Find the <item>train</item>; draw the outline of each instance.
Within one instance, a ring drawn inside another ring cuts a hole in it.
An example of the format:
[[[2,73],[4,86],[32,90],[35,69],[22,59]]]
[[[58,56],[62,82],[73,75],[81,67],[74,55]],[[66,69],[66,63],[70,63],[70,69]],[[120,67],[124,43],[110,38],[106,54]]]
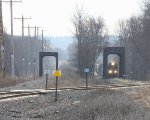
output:
[[[107,75],[108,77],[113,78],[118,77],[119,73],[118,72],[118,64],[116,62],[112,61],[108,63],[107,68]]]

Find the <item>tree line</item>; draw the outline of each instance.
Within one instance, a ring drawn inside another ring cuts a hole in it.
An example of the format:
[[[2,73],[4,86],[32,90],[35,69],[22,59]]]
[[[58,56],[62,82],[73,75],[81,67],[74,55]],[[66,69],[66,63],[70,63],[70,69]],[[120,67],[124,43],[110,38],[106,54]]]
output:
[[[149,51],[150,45],[150,0],[149,0],[142,2],[144,3],[141,10],[140,14],[132,16],[128,19],[119,21],[118,23],[116,35],[116,41],[115,46],[120,46],[125,47],[126,57],[125,59],[126,63],[126,77],[130,79],[141,80],[148,80],[150,77],[150,49]],[[83,74],[83,69],[86,65],[87,66],[89,67],[92,73],[94,73],[95,68],[95,64],[98,57],[103,51],[106,46],[110,45],[109,40],[109,36],[105,23],[104,19],[100,16],[101,17],[95,18],[96,17],[86,15],[82,10],[76,10],[76,11],[73,18],[73,22],[75,30],[74,37],[76,41],[71,45],[69,49],[70,53],[70,60],[72,64],[81,75]]]
[[[149,51],[150,45],[150,0],[146,0],[148,1],[144,1],[144,6],[143,6],[140,14],[138,15],[131,16],[128,20],[123,20],[119,22],[117,34],[118,38],[118,45],[121,46],[125,46],[126,50],[126,73],[129,78],[137,80],[148,80],[150,77],[150,49]]]

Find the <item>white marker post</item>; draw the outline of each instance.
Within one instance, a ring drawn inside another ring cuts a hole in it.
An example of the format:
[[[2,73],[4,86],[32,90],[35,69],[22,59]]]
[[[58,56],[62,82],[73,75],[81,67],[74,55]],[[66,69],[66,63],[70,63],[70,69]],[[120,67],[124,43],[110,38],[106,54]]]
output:
[[[45,86],[46,84],[45,88],[47,91],[48,85],[48,74],[50,74],[50,71],[48,70],[44,70],[44,74],[46,75],[46,82]]]

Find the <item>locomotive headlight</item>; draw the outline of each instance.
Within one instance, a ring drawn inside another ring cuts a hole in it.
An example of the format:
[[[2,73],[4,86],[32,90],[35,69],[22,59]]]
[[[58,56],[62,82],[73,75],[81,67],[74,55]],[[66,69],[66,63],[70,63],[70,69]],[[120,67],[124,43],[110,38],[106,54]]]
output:
[[[111,65],[114,66],[115,64],[115,62],[112,62]]]
[[[117,74],[117,70],[115,70],[114,73]]]
[[[112,74],[112,70],[109,70],[108,73],[111,74]]]

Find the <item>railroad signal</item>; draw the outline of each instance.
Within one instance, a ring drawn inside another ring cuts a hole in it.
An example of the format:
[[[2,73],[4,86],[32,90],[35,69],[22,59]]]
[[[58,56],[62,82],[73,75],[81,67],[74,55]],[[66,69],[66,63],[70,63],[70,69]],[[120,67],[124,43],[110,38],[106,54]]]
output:
[[[44,56],[54,56],[56,59],[56,72],[58,69],[58,52],[40,52],[39,55],[39,76],[42,76],[43,74],[43,67],[42,69],[43,64],[43,60],[42,60]],[[57,94],[58,80],[58,76],[56,76],[56,83],[55,96],[55,102],[57,102]],[[57,73],[59,73],[58,71]],[[57,74],[56,73],[56,75],[57,75]]]

